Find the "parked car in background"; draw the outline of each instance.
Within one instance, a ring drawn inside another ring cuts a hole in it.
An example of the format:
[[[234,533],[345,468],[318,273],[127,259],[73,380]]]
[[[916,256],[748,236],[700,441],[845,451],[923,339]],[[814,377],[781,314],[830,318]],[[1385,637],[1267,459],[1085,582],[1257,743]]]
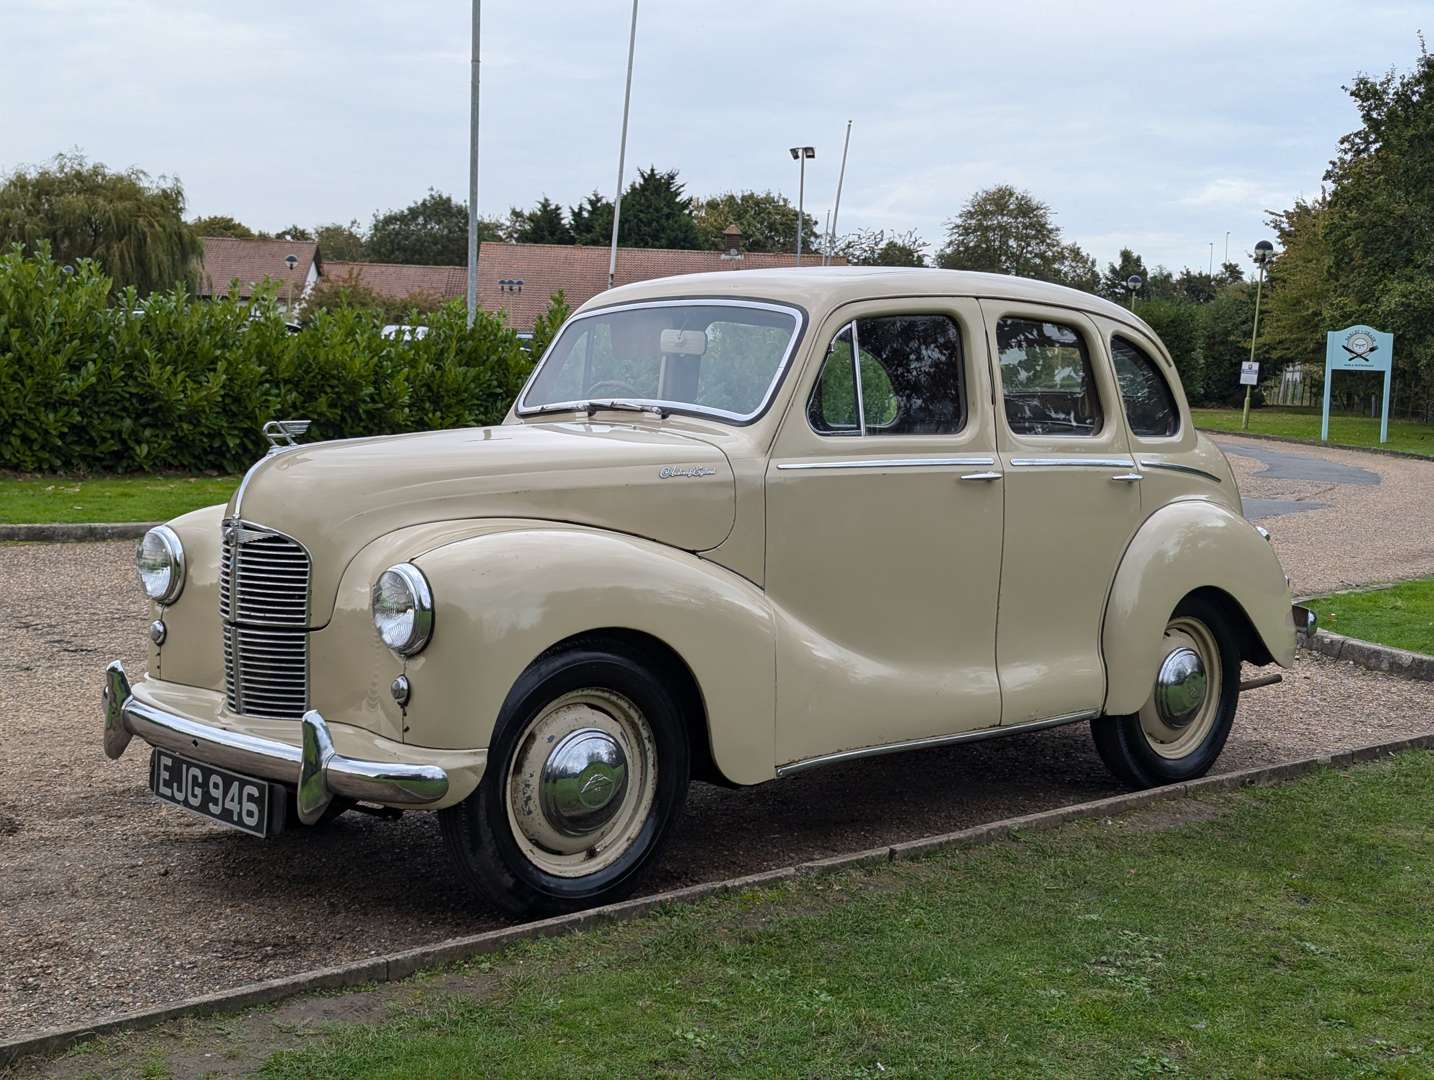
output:
[[[132,685],[117,662],[107,676],[105,750],[118,758],[134,735],[153,746],[150,785],[159,797],[260,835],[355,807],[437,810],[456,874],[511,914],[553,913],[620,898],[656,857],[694,779],[750,786],[830,763],[1085,722],[1114,775],[1136,787],[1197,778],[1215,763],[1237,713],[1242,663],[1289,665],[1298,624],[1308,626],[1265,534],[1245,520],[1234,478],[1219,449],[1195,430],[1170,356],[1150,328],[1122,307],[1065,288],[1008,277],[937,270],[812,269],[692,275],[619,288],[588,302],[562,328],[501,426],[299,445],[276,427],[274,451],[250,470],[228,504],[195,511],[150,532],[139,546],[139,574],[153,605],[148,672]]]

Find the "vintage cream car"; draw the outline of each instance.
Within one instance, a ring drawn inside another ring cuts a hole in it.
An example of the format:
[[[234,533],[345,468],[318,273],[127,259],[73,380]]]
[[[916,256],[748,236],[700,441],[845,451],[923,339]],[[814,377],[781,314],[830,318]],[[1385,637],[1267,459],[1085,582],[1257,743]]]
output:
[[[105,751],[117,758],[135,734],[154,747],[149,784],[161,798],[261,835],[353,807],[438,810],[457,874],[511,913],[555,912],[610,900],[631,889],[681,812],[690,778],[748,786],[828,763],[1088,721],[1101,757],[1123,782],[1141,787],[1199,777],[1216,761],[1236,713],[1242,663],[1288,665],[1308,613],[1296,607],[1268,537],[1248,521],[1224,455],[1195,430],[1169,354],[1147,325],[1119,306],[1072,290],[1009,277],[936,270],[812,269],[690,275],[620,288],[597,297],[569,319],[500,426],[279,447],[251,469],[229,503],[190,513],[148,533],[138,552],[140,579],[153,604],[147,675],[131,687],[117,662],[107,674]]]

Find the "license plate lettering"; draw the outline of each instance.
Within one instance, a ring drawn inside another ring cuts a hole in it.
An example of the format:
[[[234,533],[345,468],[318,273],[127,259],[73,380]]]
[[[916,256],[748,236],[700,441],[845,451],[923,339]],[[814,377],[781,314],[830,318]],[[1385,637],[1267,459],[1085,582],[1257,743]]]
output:
[[[266,781],[240,775],[210,765],[191,762],[156,747],[151,758],[150,788],[163,801],[182,807],[224,824],[262,836],[269,835],[282,829],[283,789]]]

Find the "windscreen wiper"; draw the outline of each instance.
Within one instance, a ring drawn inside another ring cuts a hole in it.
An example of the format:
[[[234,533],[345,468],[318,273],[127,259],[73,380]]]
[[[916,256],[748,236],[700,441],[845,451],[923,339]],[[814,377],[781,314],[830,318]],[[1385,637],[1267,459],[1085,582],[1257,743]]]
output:
[[[612,399],[610,400],[591,400],[584,403],[580,406],[590,418],[599,409],[645,413],[649,413],[663,419],[667,417],[668,411],[660,406],[643,404]]]

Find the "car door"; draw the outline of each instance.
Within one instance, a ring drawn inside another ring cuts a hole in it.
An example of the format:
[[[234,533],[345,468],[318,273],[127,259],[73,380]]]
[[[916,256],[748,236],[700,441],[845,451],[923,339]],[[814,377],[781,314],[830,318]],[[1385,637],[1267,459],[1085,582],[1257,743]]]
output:
[[[1154,337],[1131,325],[1101,316],[1092,317],[1111,358],[1123,401],[1124,413],[1132,450],[1144,478],[1140,486],[1144,515],[1149,515],[1176,498],[1205,497],[1239,510],[1239,496],[1225,479],[1226,467],[1218,448],[1212,442],[1199,440],[1169,354]]]
[[[1131,453],[1117,385],[1098,330],[1088,317],[1074,310],[1013,302],[982,300],[999,408],[998,446],[1005,473],[1004,553],[997,631],[997,664],[1002,692],[1002,725],[1015,725],[1098,713],[1105,697],[1105,671],[1100,649],[1101,629],[1109,587],[1124,550],[1142,518],[1141,473]]]
[[[983,329],[976,301],[942,299],[873,302],[843,307],[816,330],[818,346],[805,369],[775,441],[766,476],[768,536],[766,582],[778,619],[776,759],[779,766],[997,725],[1000,718],[1000,693],[995,670],[995,619],[1001,555],[1002,501]]]

